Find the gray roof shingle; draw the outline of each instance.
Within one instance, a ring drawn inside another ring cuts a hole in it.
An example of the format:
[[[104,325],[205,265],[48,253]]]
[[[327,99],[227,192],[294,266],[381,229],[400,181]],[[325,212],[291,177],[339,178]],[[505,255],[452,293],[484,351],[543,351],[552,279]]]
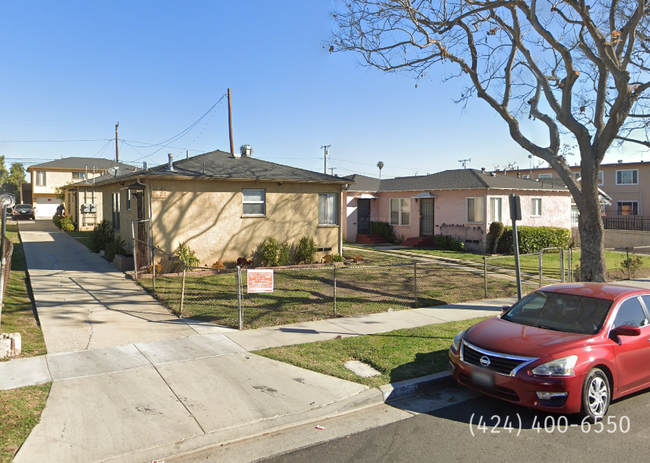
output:
[[[519,178],[512,176],[499,175],[472,169],[458,169],[445,171],[424,176],[403,177],[381,180],[364,177],[363,181],[349,187],[347,191],[374,191],[378,192],[403,191],[442,190],[489,189],[518,190],[535,190],[568,191],[562,182],[549,180],[539,181]],[[370,180],[378,181],[378,188],[373,190],[366,188],[374,184]]]
[[[169,171],[167,163],[146,170],[130,167],[120,168],[115,176],[111,175],[103,175],[95,180],[96,186],[118,180],[123,181],[134,177],[197,178],[205,178],[229,180],[250,180],[327,183],[348,184],[350,180],[297,168],[282,165],[250,157],[234,157],[229,153],[217,150],[199,155],[186,159],[180,159],[173,162],[173,171]]]
[[[96,170],[104,171],[111,167],[118,166],[121,168],[128,167],[128,165],[108,159],[101,158],[81,157],[69,157],[34,165],[28,167],[27,171],[36,170],[58,169],[65,170],[85,170],[86,168],[91,172],[94,165]]]

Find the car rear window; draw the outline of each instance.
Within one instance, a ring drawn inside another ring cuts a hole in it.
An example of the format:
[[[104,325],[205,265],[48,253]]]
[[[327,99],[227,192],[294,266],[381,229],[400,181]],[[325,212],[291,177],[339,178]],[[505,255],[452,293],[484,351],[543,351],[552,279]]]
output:
[[[559,331],[581,334],[594,334],[600,331],[611,308],[612,301],[582,296],[550,292],[537,291],[527,296],[500,318],[516,323]]]

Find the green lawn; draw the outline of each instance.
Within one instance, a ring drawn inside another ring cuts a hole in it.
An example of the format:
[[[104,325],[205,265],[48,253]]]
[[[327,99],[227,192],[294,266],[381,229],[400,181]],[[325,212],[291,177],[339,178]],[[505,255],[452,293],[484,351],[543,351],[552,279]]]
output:
[[[17,389],[0,391],[0,463],[7,463],[11,462],[15,454],[26,439],[35,425],[40,421],[40,416],[45,406],[50,389],[51,383],[45,385],[24,387]]]
[[[436,263],[417,263],[417,271],[411,262],[404,265],[373,265],[364,260],[364,265],[349,265],[336,267],[336,307],[334,296],[334,273],[332,267],[308,268],[276,270],[274,274],[274,292],[248,295],[245,284],[246,273],[241,274],[244,281],[242,300],[245,328],[254,328],[347,316],[376,313],[418,307],[426,307],[477,300],[485,297],[485,284],[482,272]],[[155,292],[151,279],[142,278],[138,282],[171,310],[186,317],[234,327],[238,327],[238,311],[235,273],[231,270],[215,274],[209,272],[189,272],[186,277],[182,313],[181,308],[182,279],[180,275],[166,275],[157,278]],[[513,279],[493,276],[488,279],[488,297],[508,297],[516,294],[517,288]],[[417,295],[414,287],[417,283]]]
[[[447,370],[448,360],[448,351],[452,338],[460,331],[488,317],[463,321],[432,325],[377,334],[339,339],[261,350],[256,354],[311,370],[373,387],[419,377]],[[365,378],[358,376],[344,367],[344,363],[351,360],[357,360],[370,365],[382,374],[379,376]]]
[[[7,223],[7,235],[14,245],[11,274],[4,298],[4,305],[1,316],[0,332],[17,332],[21,333],[22,349],[22,357],[29,357],[47,354],[41,329],[36,320],[34,307],[30,298],[28,291],[25,262],[23,248],[18,236],[18,225],[14,223]],[[39,420],[50,390],[50,384],[40,386],[26,387],[12,390],[0,391],[0,463],[10,462],[17,451]]]

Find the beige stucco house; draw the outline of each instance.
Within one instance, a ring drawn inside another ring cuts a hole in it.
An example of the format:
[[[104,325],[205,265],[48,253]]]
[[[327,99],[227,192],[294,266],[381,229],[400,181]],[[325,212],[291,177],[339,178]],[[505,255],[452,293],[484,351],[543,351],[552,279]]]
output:
[[[390,222],[396,234],[405,236],[404,245],[430,245],[434,235],[440,234],[452,236],[464,242],[467,249],[484,252],[490,224],[495,220],[510,226],[509,194],[521,196],[522,220],[517,223],[521,226],[549,226],[571,229],[571,195],[562,183],[540,182],[469,169],[446,171],[424,176],[404,177],[382,180],[356,175],[347,178],[355,183],[348,187],[344,195],[345,213],[344,239],[353,242],[361,241],[359,236],[369,234],[371,221]]]
[[[138,241],[149,242],[167,252],[172,253],[182,241],[195,251],[202,265],[210,266],[220,258],[224,264],[234,263],[239,257],[250,258],[258,245],[270,235],[280,242],[295,242],[304,236],[313,237],[321,255],[341,253],[342,233],[340,225],[342,191],[351,182],[345,179],[272,163],[247,156],[216,151],[177,161],[147,169],[120,170],[114,176],[106,175],[95,180],[94,189],[104,199],[101,208],[104,219],[110,221],[118,234],[131,245],[135,234]],[[90,185],[78,184],[68,190],[68,194],[80,194],[81,189]]]
[[[51,219],[61,201],[57,196],[57,188],[61,188],[71,184],[86,180],[91,180],[107,172],[109,168],[129,168],[125,164],[107,159],[80,157],[70,157],[30,166],[26,169],[31,175],[32,204],[36,209],[36,218]],[[89,215],[84,218],[88,219],[90,230],[94,226],[95,220],[94,216]],[[87,201],[94,202],[90,194]],[[70,205],[66,203],[66,209],[70,210]]]

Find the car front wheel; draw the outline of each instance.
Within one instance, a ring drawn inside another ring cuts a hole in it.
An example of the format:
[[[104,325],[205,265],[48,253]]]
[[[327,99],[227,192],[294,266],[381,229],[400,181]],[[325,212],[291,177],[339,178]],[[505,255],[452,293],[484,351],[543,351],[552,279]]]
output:
[[[583,387],[582,396],[582,416],[593,422],[602,419],[607,413],[610,401],[611,394],[609,380],[606,374],[600,368],[593,368],[586,377]]]

